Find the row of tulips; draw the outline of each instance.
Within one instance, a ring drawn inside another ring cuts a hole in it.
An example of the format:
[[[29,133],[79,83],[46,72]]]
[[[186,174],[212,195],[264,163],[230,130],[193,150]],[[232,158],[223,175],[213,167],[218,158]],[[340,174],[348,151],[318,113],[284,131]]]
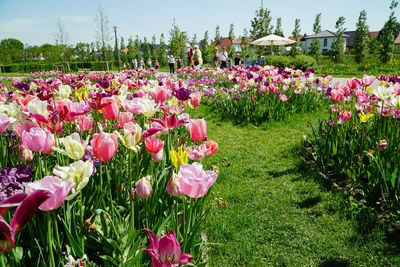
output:
[[[325,93],[332,104],[329,109],[329,119],[320,121],[318,125],[312,126],[313,130],[312,134],[305,138],[308,149],[320,168],[325,172],[333,171],[337,174],[345,175],[355,183],[356,187],[362,189],[364,196],[371,204],[382,203],[389,209],[398,210],[400,206],[400,175],[399,171],[400,153],[400,85],[398,77],[383,76],[377,77],[365,75],[362,79],[353,78],[347,80],[347,85],[338,85]],[[376,88],[370,87],[376,79],[380,84]]]
[[[325,104],[323,92],[328,87],[332,77],[315,78],[313,69],[305,72],[288,68],[266,67],[262,68],[256,66],[245,69],[238,67],[231,69],[215,70],[217,69],[203,69],[199,70],[185,69],[179,70],[178,78],[188,79],[188,87],[195,92],[199,92],[210,99],[208,102],[216,109],[236,120],[242,122],[249,122],[258,125],[267,121],[278,120],[282,120],[291,114],[311,112]]]
[[[201,162],[206,157],[210,157],[218,151],[218,144],[211,140],[207,140],[207,126],[204,119],[194,119],[184,110],[188,106],[198,106],[201,100],[201,93],[192,93],[179,81],[163,78],[148,80],[145,76],[155,74],[127,71],[122,73],[94,73],[74,75],[61,75],[45,79],[13,79],[12,87],[0,86],[0,266],[82,266],[84,262],[88,266],[136,266],[152,262],[154,266],[175,266],[188,263],[203,264],[202,253],[204,242],[201,238],[202,223],[210,208],[205,201],[210,187],[217,181],[218,170],[205,170]]]

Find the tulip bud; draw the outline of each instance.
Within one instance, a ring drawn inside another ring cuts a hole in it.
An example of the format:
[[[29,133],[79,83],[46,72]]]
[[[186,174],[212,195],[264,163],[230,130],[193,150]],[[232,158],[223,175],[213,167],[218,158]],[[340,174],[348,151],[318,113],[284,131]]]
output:
[[[147,198],[152,195],[153,191],[153,190],[150,183],[151,176],[145,176],[136,183],[136,194],[137,194],[139,198]]]
[[[27,148],[23,146],[21,146],[18,152],[18,160],[22,162],[29,162],[33,160],[33,155],[32,151]]]
[[[379,151],[383,151],[386,150],[387,146],[387,140],[383,139],[384,140],[380,140],[377,144],[376,147]]]
[[[174,172],[173,175],[169,182],[168,181],[167,188],[167,193],[173,196],[179,197],[177,196],[182,196],[184,193],[181,191],[179,182],[178,177]]]
[[[157,153],[152,155],[152,158],[154,162],[158,162],[162,161],[163,157],[163,149],[162,149]]]

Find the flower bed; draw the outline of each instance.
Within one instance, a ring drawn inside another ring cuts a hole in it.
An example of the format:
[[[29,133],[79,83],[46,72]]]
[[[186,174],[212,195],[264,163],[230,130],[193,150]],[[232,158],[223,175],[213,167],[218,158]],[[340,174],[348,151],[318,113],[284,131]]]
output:
[[[208,190],[217,180],[217,170],[204,170],[201,162],[204,157],[209,157],[218,151],[218,145],[211,140],[207,140],[207,125],[203,119],[192,119],[184,110],[190,101],[196,101],[198,106],[201,96],[192,96],[189,91],[177,83],[148,80],[155,72],[126,71],[122,73],[94,73],[74,75],[60,75],[45,79],[31,75],[31,80],[13,79],[13,85],[8,88],[0,84],[0,182],[2,186],[0,194],[0,227],[1,231],[0,266],[28,266],[34,264],[43,266],[76,265],[86,261],[92,264],[115,266],[135,266],[152,262],[156,266],[175,266],[190,262],[198,264],[204,261],[201,254],[204,243],[201,238],[202,222],[209,211],[205,201]]]

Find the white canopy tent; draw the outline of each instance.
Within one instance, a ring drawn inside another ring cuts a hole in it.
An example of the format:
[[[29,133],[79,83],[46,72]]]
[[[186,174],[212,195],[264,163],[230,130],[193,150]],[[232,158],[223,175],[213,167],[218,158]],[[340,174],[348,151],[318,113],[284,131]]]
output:
[[[263,37],[252,42],[249,44],[255,45],[266,46],[270,46],[271,48],[271,66],[272,64],[272,47],[275,46],[286,45],[295,43],[296,41],[290,39],[275,35],[276,34],[270,34],[270,35]]]

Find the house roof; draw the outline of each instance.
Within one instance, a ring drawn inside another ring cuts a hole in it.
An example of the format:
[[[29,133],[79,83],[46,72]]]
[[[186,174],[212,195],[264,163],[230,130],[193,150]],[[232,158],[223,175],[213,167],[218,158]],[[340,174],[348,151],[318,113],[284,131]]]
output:
[[[242,40],[240,39],[232,39],[232,40],[227,37],[221,37],[219,42],[214,42],[214,45],[228,47],[233,44],[242,44]],[[248,41],[249,42],[250,42],[254,39],[249,38]]]
[[[308,39],[323,38],[336,37],[336,33],[328,30],[326,30],[319,33],[311,35],[306,35],[302,38],[304,39]],[[342,37],[346,38],[350,38],[349,37],[347,34],[343,34]]]
[[[368,37],[372,39],[374,39],[378,37],[379,33],[379,31],[373,31],[375,32],[370,32],[367,34],[367,38]]]
[[[288,39],[296,41],[296,40],[293,36],[289,36]],[[302,40],[304,36],[305,35],[300,35],[299,38],[299,40]]]

